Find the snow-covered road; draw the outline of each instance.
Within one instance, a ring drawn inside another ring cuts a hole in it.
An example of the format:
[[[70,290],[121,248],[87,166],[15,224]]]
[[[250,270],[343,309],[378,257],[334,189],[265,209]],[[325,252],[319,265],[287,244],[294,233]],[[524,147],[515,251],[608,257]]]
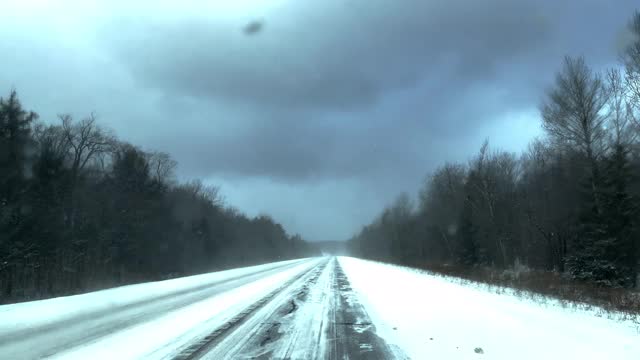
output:
[[[272,301],[215,346],[206,352],[205,359],[328,359],[332,360],[355,359],[402,359],[406,358],[400,349],[388,346],[385,341],[376,335],[375,328],[366,312],[353,296],[349,283],[336,257],[325,261],[296,283],[282,292]]]
[[[129,286],[81,295],[20,304],[0,306],[0,359],[204,359],[480,359],[568,359],[640,359],[640,334],[634,323],[609,320],[596,316],[595,312],[562,309],[552,304],[540,305],[508,295],[498,295],[473,286],[462,285],[415,270],[346,257],[327,257],[281,262],[159,282]]]
[[[363,358],[380,359],[404,358],[399,350],[391,348],[375,334],[375,329],[363,308],[353,299],[348,282],[336,258],[326,257],[276,263],[160,282],[134,285],[87,294],[19,304],[0,306],[0,359],[33,359],[42,358],[65,359],[234,359],[240,358],[325,359]]]
[[[307,259],[269,264],[171,280],[123,287],[81,295],[10,305],[0,306],[0,359],[30,359],[46,357],[75,358],[135,359],[147,357],[158,358],[172,353],[181,346],[190,342],[201,333],[222,324],[266,294],[290,279],[318,265],[320,259]]]

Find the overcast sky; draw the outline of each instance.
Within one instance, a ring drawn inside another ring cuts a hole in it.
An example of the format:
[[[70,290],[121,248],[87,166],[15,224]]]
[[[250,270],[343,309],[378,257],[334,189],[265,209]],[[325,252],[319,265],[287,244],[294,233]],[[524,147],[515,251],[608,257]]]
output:
[[[625,36],[624,28],[638,2],[627,0],[231,0],[188,1],[52,0],[1,0],[0,5],[0,91],[6,94],[14,86],[27,107],[38,112],[45,121],[54,121],[57,113],[70,113],[79,117],[94,111],[103,125],[114,130],[119,137],[147,149],[169,152],[179,163],[178,174],[181,179],[199,178],[219,186],[228,203],[251,215],[268,212],[291,233],[299,233],[309,240],[347,239],[404,190],[414,195],[429,172],[446,161],[466,161],[488,137],[492,146],[520,152],[531,138],[541,134],[537,107],[565,55],[584,55],[594,68],[614,66]],[[242,30],[255,19],[264,22],[261,31],[249,36]]]

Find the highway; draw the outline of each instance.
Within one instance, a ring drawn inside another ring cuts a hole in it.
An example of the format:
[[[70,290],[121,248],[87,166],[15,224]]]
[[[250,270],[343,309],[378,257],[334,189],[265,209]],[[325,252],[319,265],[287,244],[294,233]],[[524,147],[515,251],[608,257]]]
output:
[[[62,359],[103,358],[192,359],[235,359],[244,358],[267,359],[381,359],[405,358],[394,351],[377,335],[371,321],[351,290],[348,280],[335,257],[323,257],[284,262],[225,272],[210,280],[204,277],[171,287],[171,279],[161,290],[149,296],[147,289],[154,284],[143,284],[68,298],[67,303],[76,302],[67,306],[47,306],[51,300],[17,305],[10,313],[45,312],[44,318],[52,317],[45,321],[36,320],[32,323],[16,321],[14,328],[8,325],[0,328],[0,353],[4,358],[21,359],[56,358]],[[59,308],[68,314],[45,314]],[[86,302],[79,301],[90,296]]]

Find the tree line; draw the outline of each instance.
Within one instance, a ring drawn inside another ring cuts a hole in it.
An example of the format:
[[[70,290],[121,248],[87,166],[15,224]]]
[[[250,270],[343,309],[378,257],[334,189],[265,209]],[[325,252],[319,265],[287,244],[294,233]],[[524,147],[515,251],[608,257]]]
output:
[[[354,255],[412,265],[444,265],[470,268],[480,266],[504,270],[525,265],[533,269],[554,270],[576,280],[597,286],[630,288],[639,285],[640,236],[640,12],[636,12],[629,23],[632,39],[622,54],[620,65],[603,72],[592,70],[583,57],[566,57],[540,108],[545,137],[533,140],[521,155],[491,149],[487,141],[468,163],[447,163],[436,169],[423,185],[416,206],[405,193],[349,241]]]
[[[198,181],[178,183],[175,179],[176,162],[166,153],[144,151],[134,145],[118,140],[114,134],[100,126],[93,115],[78,121],[67,115],[61,115],[57,124],[47,124],[38,120],[38,115],[23,108],[16,93],[12,91],[7,98],[0,98],[0,303],[57,296],[136,282],[156,280],[199,273],[218,269],[307,256],[314,251],[299,235],[288,235],[282,226],[266,215],[251,218],[224,204],[217,188]]]

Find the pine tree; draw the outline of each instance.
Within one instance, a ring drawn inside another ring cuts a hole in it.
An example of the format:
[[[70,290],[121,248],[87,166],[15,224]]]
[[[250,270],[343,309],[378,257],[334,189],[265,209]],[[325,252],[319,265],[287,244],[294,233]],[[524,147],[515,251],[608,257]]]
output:
[[[24,182],[24,178],[27,173],[29,162],[31,159],[34,145],[31,139],[31,124],[37,117],[36,113],[25,111],[17,97],[16,91],[14,89],[7,100],[0,98],[0,201],[10,202],[20,195],[25,186]]]
[[[575,225],[575,237],[572,242],[570,252],[566,259],[566,269],[572,277],[577,280],[592,282],[602,285],[607,285],[614,265],[610,263],[603,257],[603,251],[609,241],[601,205],[601,180],[597,171],[580,182],[582,190],[582,200],[580,205],[578,221]]]
[[[616,269],[616,278],[612,279],[616,285],[630,287],[635,285],[636,268],[634,226],[633,219],[638,215],[638,207],[635,199],[629,193],[628,186],[632,176],[628,155],[628,148],[622,144],[616,144],[613,152],[606,164],[605,190],[603,195],[608,237],[611,241],[605,251],[605,257],[613,263]]]
[[[28,185],[27,176],[28,178],[34,144],[31,138],[31,123],[38,117],[35,113],[25,111],[18,99],[15,89],[7,99],[0,98],[0,272],[5,276],[3,290],[5,296],[10,296],[13,290],[12,275],[15,271],[15,267],[29,252],[31,248],[19,235],[25,225],[25,218],[30,206],[25,202],[25,195]]]
[[[603,177],[595,179],[589,179],[585,184],[585,197],[577,228],[577,235],[571,254],[567,260],[567,268],[570,274],[576,279],[595,283],[602,286],[615,287],[630,287],[635,285],[636,262],[635,257],[635,244],[633,224],[634,217],[637,213],[637,206],[627,189],[631,174],[628,158],[628,151],[623,144],[615,144],[613,153],[605,159]],[[598,184],[598,194],[599,204],[595,203],[595,199],[590,190],[593,183]]]
[[[460,244],[458,252],[458,263],[468,266],[473,266],[479,263],[479,258],[477,245],[475,239],[476,231],[472,221],[472,214],[473,208],[470,197],[465,201],[460,218],[460,226],[458,233]]]

